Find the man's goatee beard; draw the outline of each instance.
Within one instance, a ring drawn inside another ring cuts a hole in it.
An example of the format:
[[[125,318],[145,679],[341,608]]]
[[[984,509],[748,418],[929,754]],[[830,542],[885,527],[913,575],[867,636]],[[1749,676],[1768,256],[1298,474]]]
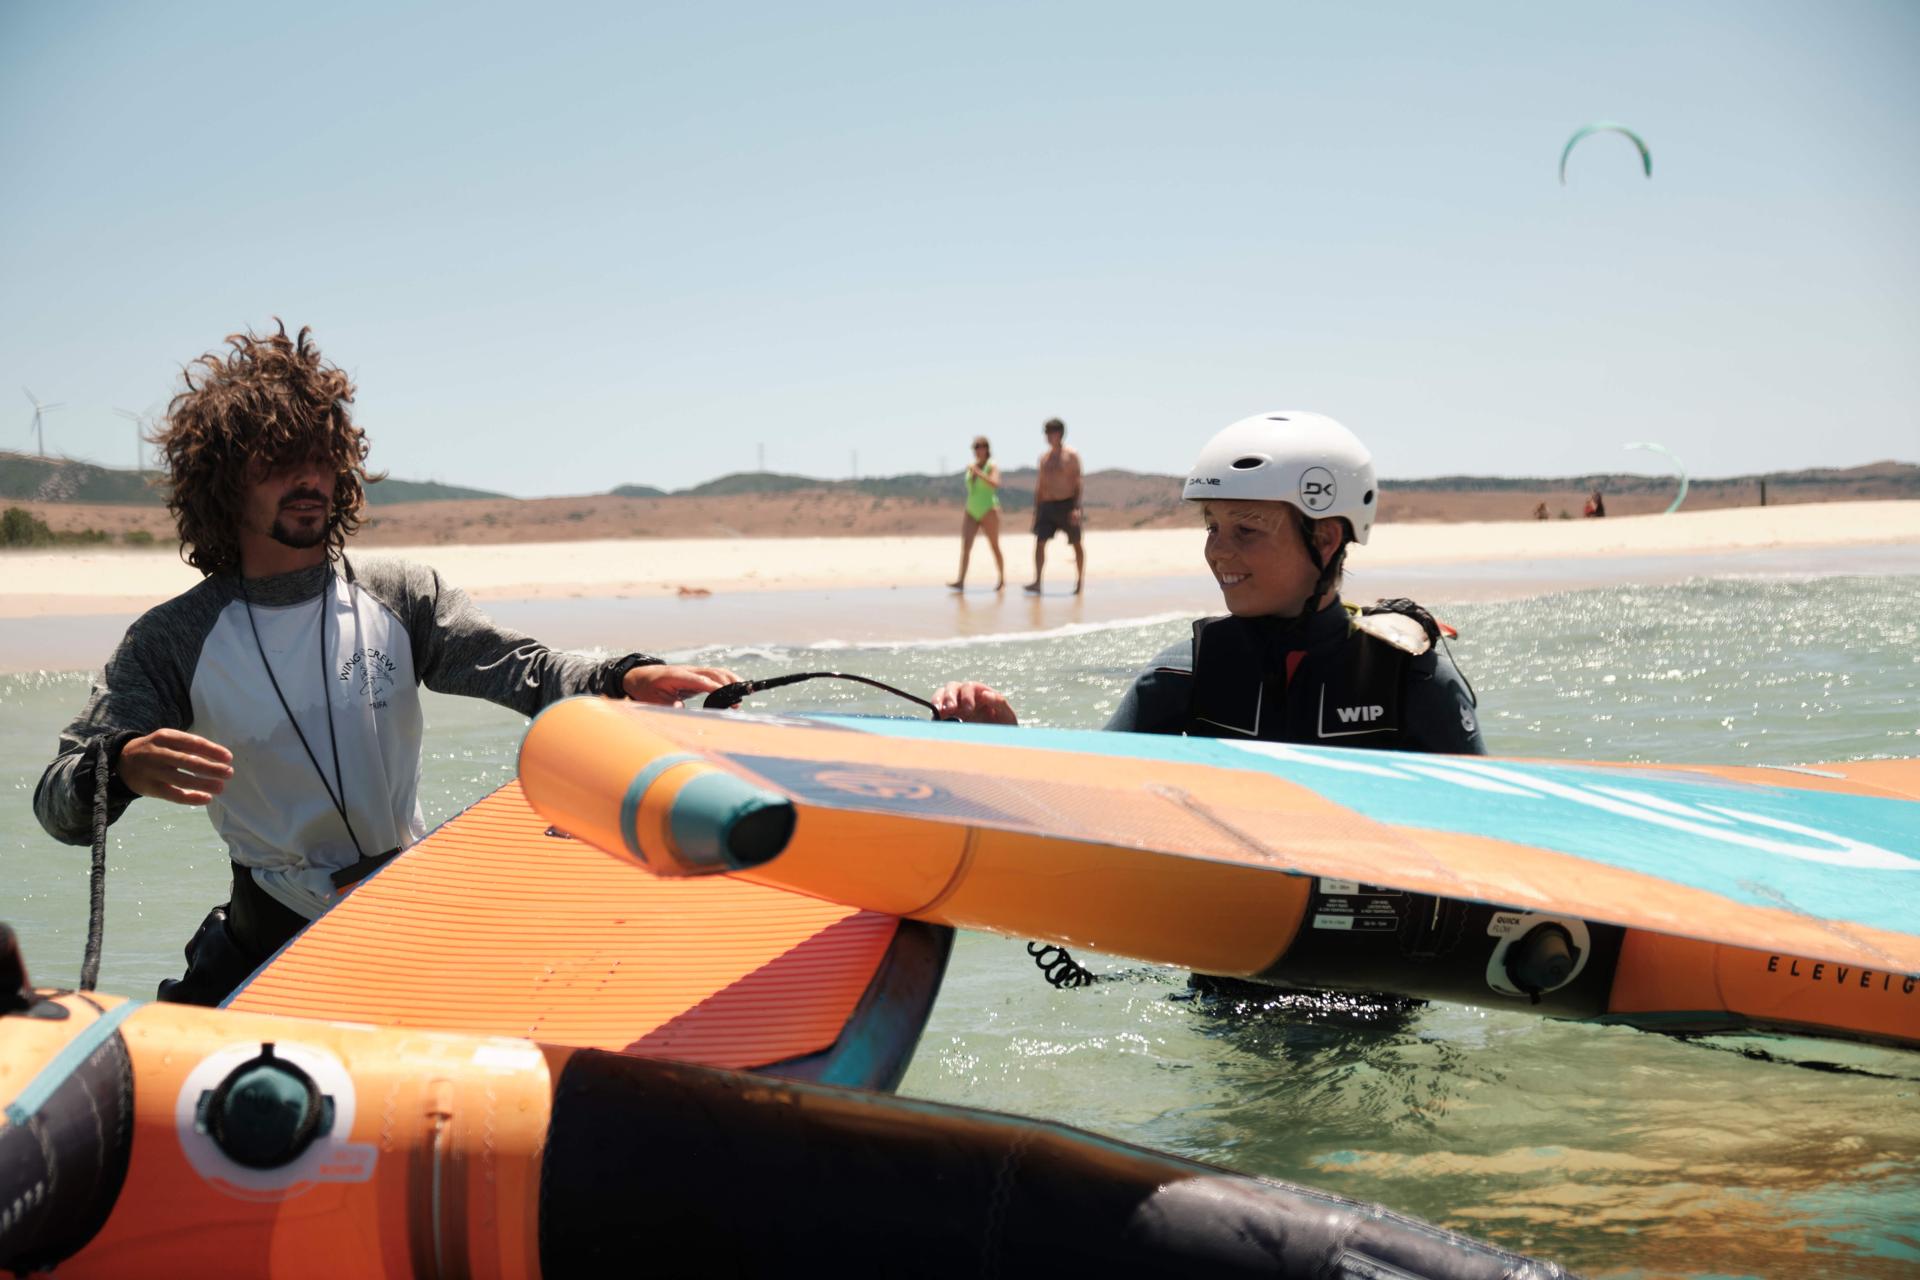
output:
[[[293,549],[304,550],[320,544],[326,540],[332,528],[331,520],[321,522],[311,533],[296,533],[280,520],[276,519],[269,531],[269,536],[278,543]]]

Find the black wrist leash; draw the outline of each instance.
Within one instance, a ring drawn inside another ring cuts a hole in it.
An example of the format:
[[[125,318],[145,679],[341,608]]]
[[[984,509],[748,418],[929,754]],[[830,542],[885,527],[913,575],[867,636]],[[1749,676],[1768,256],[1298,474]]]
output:
[[[702,705],[707,709],[732,709],[749,695],[814,679],[835,679],[856,682],[893,694],[926,709],[935,721],[947,720],[931,702],[905,691],[870,678],[853,674],[823,671],[795,673],[727,684],[707,694]]]

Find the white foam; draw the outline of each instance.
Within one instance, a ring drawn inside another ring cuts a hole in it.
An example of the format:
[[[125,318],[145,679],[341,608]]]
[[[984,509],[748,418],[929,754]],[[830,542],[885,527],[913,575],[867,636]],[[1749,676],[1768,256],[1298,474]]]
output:
[[[695,651],[709,661],[728,661],[749,658],[777,661],[787,655],[812,652],[883,652],[951,650],[980,646],[1045,641],[1117,631],[1140,630],[1194,618],[1192,611],[1172,611],[1140,617],[1067,624],[1048,629],[999,632],[978,635],[912,639],[854,641],[831,638],[800,645],[776,645],[764,644],[706,647]]]

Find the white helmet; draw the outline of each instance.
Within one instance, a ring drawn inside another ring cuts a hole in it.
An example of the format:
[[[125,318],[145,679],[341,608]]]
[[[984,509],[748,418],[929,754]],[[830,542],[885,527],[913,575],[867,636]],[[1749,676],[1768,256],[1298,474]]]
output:
[[[1278,411],[1244,419],[1217,433],[1203,449],[1183,487],[1184,500],[1236,500],[1285,501],[1312,518],[1343,517],[1352,525],[1353,541],[1365,545],[1379,504],[1374,467],[1369,451],[1349,430],[1332,418],[1310,412]]]

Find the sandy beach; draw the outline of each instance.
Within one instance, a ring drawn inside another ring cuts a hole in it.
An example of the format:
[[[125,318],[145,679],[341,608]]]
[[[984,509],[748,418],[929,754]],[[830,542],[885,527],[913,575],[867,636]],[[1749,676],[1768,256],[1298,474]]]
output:
[[[954,537],[636,539],[476,546],[384,547],[360,555],[400,555],[429,563],[507,622],[561,646],[687,648],[716,644],[851,642],[1023,632],[1173,612],[1201,613],[1218,607],[1196,528],[1088,532],[1089,582],[1087,595],[1071,599],[1072,555],[1061,540],[1051,545],[1045,597],[1021,593],[1031,567],[1032,539],[1022,533],[1006,537],[1009,588],[996,595],[984,543],[977,545],[969,592],[962,596],[942,589],[958,558]],[[1404,594],[1430,602],[1491,598],[1624,582],[1671,582],[1697,576],[1920,572],[1920,501],[1874,501],[1724,509],[1599,520],[1382,524],[1349,559],[1349,595],[1359,599]],[[170,549],[12,552],[0,559],[0,671],[97,667],[132,617],[198,581]]]
[[[636,539],[470,546],[387,547],[350,554],[400,556],[430,563],[477,599],[622,598],[712,592],[925,586],[946,581],[958,560],[956,537],[893,537]],[[1877,501],[1745,508],[1588,520],[1379,525],[1367,546],[1353,548],[1348,565],[1356,574],[1421,566],[1527,559],[1575,560],[1600,557],[1697,556],[1764,549],[1908,545],[1920,556],[1920,501]],[[14,552],[0,558],[0,618],[136,612],[190,587],[199,577],[169,549]],[[1092,582],[1178,576],[1202,572],[1198,528],[1088,532],[1087,543]],[[1010,591],[1030,576],[1032,538],[1016,532],[1003,538]],[[1071,582],[1072,552],[1056,538],[1049,555],[1048,578],[1057,589]],[[971,585],[991,586],[991,559],[983,542],[976,545]]]

